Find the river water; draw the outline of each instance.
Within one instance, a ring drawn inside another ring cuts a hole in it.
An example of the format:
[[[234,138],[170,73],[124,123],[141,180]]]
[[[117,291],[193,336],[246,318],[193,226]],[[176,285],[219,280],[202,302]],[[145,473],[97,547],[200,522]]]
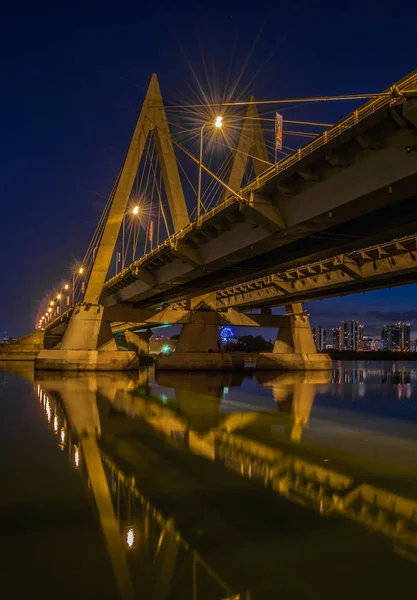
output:
[[[280,598],[385,598],[414,596],[417,567],[417,362],[342,362],[334,362],[332,372],[223,374],[219,373],[155,373],[152,368],[133,373],[80,373],[34,372],[32,363],[3,363],[0,367],[0,449],[1,497],[2,585],[12,598],[100,598],[220,600],[230,598],[249,600]]]

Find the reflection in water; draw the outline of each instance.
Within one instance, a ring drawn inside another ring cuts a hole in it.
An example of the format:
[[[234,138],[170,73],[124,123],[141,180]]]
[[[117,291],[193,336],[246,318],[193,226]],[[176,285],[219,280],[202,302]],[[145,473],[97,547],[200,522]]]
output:
[[[396,472],[378,462],[378,477],[363,460],[356,448],[351,448],[348,458],[332,452],[332,447],[303,442],[303,432],[308,427],[316,396],[337,383],[354,381],[344,368],[334,370],[331,380],[329,373],[258,373],[252,382],[270,391],[275,403],[258,411],[254,405],[228,399],[236,388],[252,381],[227,374],[159,373],[154,381],[152,372],[143,369],[140,373],[37,373],[35,388],[49,427],[56,436],[58,444],[86,480],[94,496],[115,575],[122,597],[213,599],[274,597],[284,584],[274,565],[283,563],[282,540],[282,515],[298,510],[295,531],[310,518],[312,530],[326,529],[326,519],[338,517],[361,525],[364,530],[377,532],[389,540],[396,553],[414,561],[417,554],[417,494],[406,497],[396,491]],[[353,529],[347,533],[344,525],[333,525],[335,539],[340,537],[366,561],[368,552],[385,552],[381,544]],[[261,542],[248,556],[238,546],[246,539],[260,538]],[[289,558],[293,550],[301,562],[304,551],[289,538],[285,541]],[[357,383],[373,378],[362,370],[362,375],[353,377]],[[245,517],[238,527],[235,521],[239,512]],[[325,590],[321,590],[321,597],[333,597]],[[236,537],[232,554],[227,548]],[[305,529],[303,549],[309,539]]]
[[[136,416],[140,415],[154,425],[160,424],[163,431],[168,427],[162,423],[165,416],[170,420],[170,412],[163,407],[160,414],[156,405],[146,405],[146,399],[150,399],[147,372],[140,372],[139,378],[132,377],[130,373],[117,373],[77,374],[37,373],[36,393],[45,411],[47,422],[51,425],[51,415],[58,427],[52,427],[60,448],[68,451],[69,459],[76,469],[80,469],[93,493],[106,543],[122,598],[142,597],[160,599],[168,597],[172,586],[179,590],[185,589],[186,594],[172,597],[213,598],[240,597],[210,568],[199,554],[191,549],[174,526],[173,521],[162,514],[136,487],[134,477],[123,471],[107,453],[99,448],[103,421],[107,426],[113,407],[124,407]],[[136,558],[141,567],[140,572],[129,569],[128,554],[137,553]],[[145,390],[146,396],[137,395]],[[135,403],[138,410],[132,411]],[[173,572],[180,566],[179,573]]]
[[[392,384],[395,388],[395,394],[398,399],[410,399],[412,391],[411,386],[411,371],[406,367],[402,367],[398,368],[395,363],[389,368],[371,369],[367,368],[337,367],[332,370],[332,374],[331,383],[344,384],[364,384],[367,382],[372,382],[379,381],[384,384]],[[357,395],[359,397],[364,395],[364,391],[359,389]]]

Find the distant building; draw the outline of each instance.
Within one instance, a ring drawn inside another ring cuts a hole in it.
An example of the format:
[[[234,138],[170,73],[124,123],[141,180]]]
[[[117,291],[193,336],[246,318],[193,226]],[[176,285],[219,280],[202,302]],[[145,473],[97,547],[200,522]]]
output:
[[[341,327],[336,327],[332,329],[333,347],[333,349],[339,350],[343,349],[343,331]]]
[[[363,339],[363,344],[362,349],[365,351],[370,351],[374,350],[374,341],[371,337],[367,336],[364,336]]]
[[[384,325],[381,331],[381,339],[382,349],[390,351],[410,351],[411,347],[410,339],[411,327],[410,323],[399,322],[394,325]]]
[[[363,346],[363,342],[364,326],[358,323],[358,321],[351,320],[351,321],[342,321],[343,335],[343,339],[342,344],[344,350],[350,350],[357,351],[362,350]]]
[[[313,328],[312,329],[313,338],[317,351],[322,351],[326,349],[326,328],[322,326],[318,326]]]
[[[377,339],[374,339],[368,336],[363,336],[362,349],[365,351],[379,351],[381,348],[381,340]]]

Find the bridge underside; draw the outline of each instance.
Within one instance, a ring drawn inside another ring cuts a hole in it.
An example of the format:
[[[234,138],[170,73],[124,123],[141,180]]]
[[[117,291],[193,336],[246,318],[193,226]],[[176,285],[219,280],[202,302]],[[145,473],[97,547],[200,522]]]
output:
[[[250,309],[278,306],[289,303],[300,301],[304,302],[334,296],[368,291],[387,287],[417,282],[417,235],[412,235],[396,239],[388,243],[366,248],[347,254],[341,254],[319,262],[309,264],[269,276],[226,288],[216,293],[216,309],[223,310],[234,308],[240,311]]]

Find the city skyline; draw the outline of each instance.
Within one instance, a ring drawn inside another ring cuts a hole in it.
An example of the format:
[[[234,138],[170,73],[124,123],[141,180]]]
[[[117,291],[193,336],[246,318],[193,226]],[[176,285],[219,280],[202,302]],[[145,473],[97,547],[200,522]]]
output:
[[[340,324],[330,328],[322,325],[317,325],[312,327],[313,340],[318,351],[323,351],[331,348],[341,350],[351,350],[355,351],[368,350],[374,350],[415,351],[415,341],[411,336],[411,328],[410,323],[400,322],[383,326],[379,336],[372,337],[366,334],[364,325],[354,320],[348,320],[344,319]]]

